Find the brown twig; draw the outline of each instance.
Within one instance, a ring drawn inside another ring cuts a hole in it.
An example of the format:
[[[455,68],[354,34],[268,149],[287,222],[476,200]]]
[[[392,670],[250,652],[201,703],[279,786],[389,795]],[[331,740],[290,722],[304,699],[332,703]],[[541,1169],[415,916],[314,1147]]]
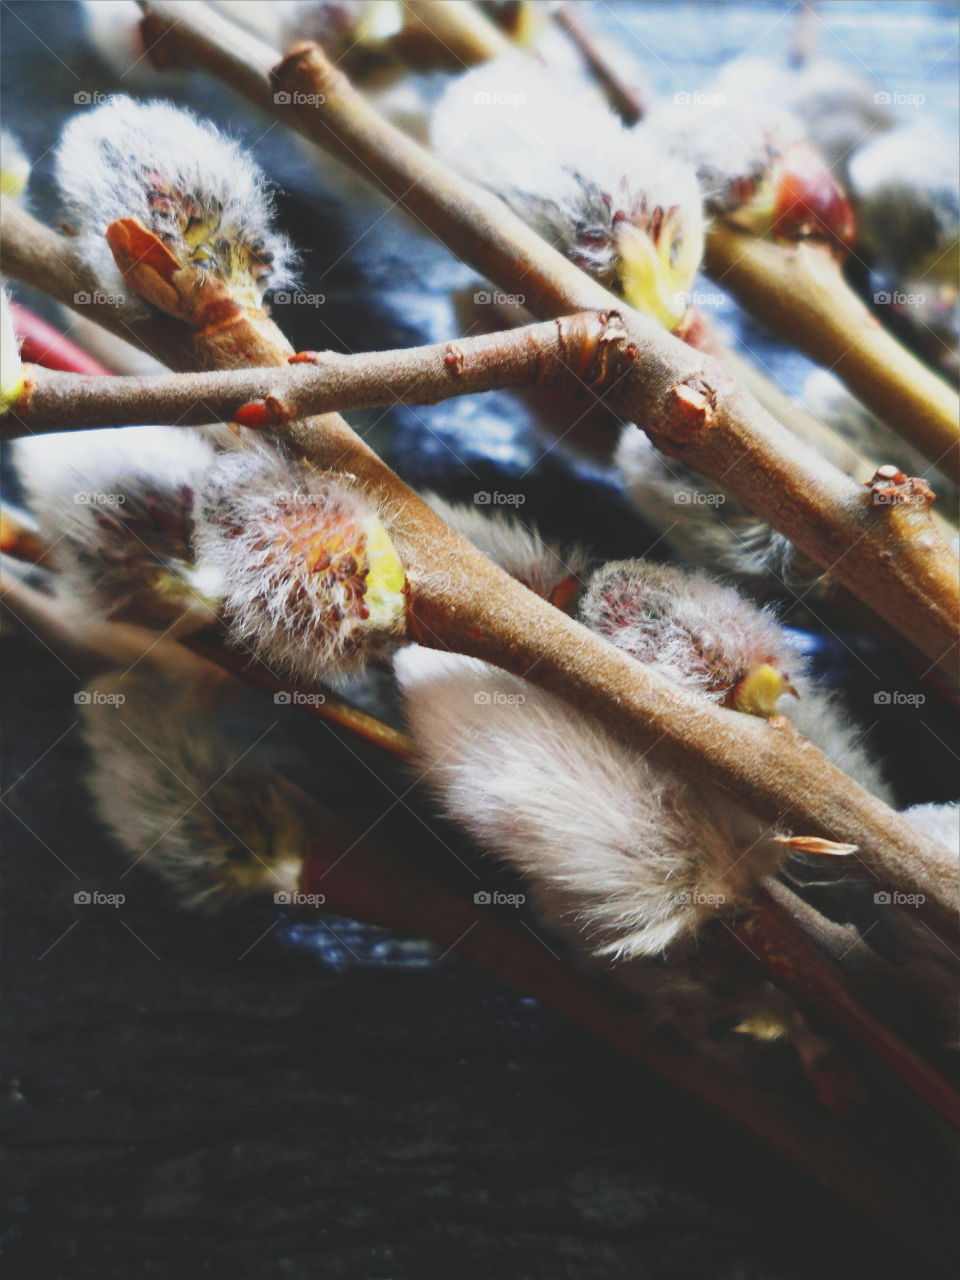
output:
[[[552,14],[555,22],[575,46],[587,68],[603,91],[610,105],[627,125],[632,125],[643,119],[646,112],[646,104],[637,89],[629,84],[612,64],[572,3],[564,2]]]
[[[411,629],[422,642],[480,657],[539,684],[603,719],[611,729],[685,775],[719,786],[774,824],[786,816],[801,833],[857,844],[862,862],[882,884],[922,895],[924,911],[938,930],[954,931],[957,885],[945,882],[935,843],[854,783],[784,722],[763,722],[704,702],[655,674],[534,595],[478,553],[390,471],[339,416],[329,415],[286,424],[281,430],[286,441],[325,469],[349,471],[394,518],[394,537],[407,570]],[[214,332],[195,333],[191,362],[200,359],[210,366],[235,367],[241,362],[286,365],[292,348],[263,317],[257,324],[230,328],[225,346]],[[188,5],[185,22],[194,16]]]
[[[932,663],[953,672],[949,656],[956,643],[960,594],[955,557],[921,518],[905,537],[863,490],[791,436],[715,364],[631,311],[544,242],[494,196],[464,181],[383,120],[313,44],[301,44],[271,72],[275,51],[210,12],[170,0],[143,5],[149,43],[159,42],[165,57],[205,68],[353,166],[425,223],[458,254],[505,288],[523,293],[528,307],[544,318],[584,310],[622,310],[629,344],[636,348],[636,369],[615,388],[612,399],[624,415],[643,426],[658,447],[720,482],[919,647]],[[303,105],[304,94],[318,106]]]
[[[476,5],[465,0],[403,0],[404,22],[402,30],[392,44],[416,66],[427,60],[440,61],[457,70],[512,52],[515,48],[501,30]]]
[[[716,223],[707,238],[706,267],[713,279],[731,290],[745,306],[780,337],[838,374],[862,402],[952,479],[960,480],[960,406],[955,391],[907,350],[877,320],[845,281],[836,260],[825,245],[806,241],[787,246]]]
[[[322,807],[284,778],[281,785],[322,834],[306,855],[300,891],[325,898],[324,908],[396,931],[430,939],[537,999],[743,1128],[818,1181],[879,1218],[887,1229],[902,1235],[926,1218],[933,1235],[927,1246],[939,1251],[937,1224],[943,1210],[935,1196],[919,1195],[912,1174],[899,1188],[886,1131],[881,1143],[868,1111],[863,1122],[839,1119],[799,1096],[784,1103],[768,1091],[758,1094],[753,1085],[715,1061],[708,1064],[655,1030],[600,979],[587,976],[496,917],[475,910],[448,889]],[[234,681],[204,655],[184,651],[181,644],[125,624],[103,624],[92,635],[77,637],[51,600],[27,586],[2,578],[0,597],[38,640],[82,668],[95,671],[143,661],[194,684],[213,685],[228,694]]]
[[[277,427],[284,422],[314,414],[402,403],[425,404],[465,394],[522,385],[555,385],[565,379],[573,393],[586,396],[585,383],[603,391],[599,362],[603,352],[621,343],[622,327],[618,314],[584,313],[513,330],[411,349],[345,355],[332,352],[305,353],[286,368],[248,368],[190,374],[87,377],[26,365],[24,395],[0,424],[3,438],[29,433],[142,424],[200,425],[222,421],[240,421],[246,425]],[[591,365],[569,363],[586,355],[593,353]]]

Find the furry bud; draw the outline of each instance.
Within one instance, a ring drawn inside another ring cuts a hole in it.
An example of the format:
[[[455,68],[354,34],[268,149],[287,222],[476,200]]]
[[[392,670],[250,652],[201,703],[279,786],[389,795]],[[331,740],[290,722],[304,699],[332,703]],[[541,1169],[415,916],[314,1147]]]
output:
[[[425,499],[443,519],[487,557],[539,596],[564,609],[571,603],[582,586],[589,559],[586,549],[576,545],[567,550],[544,541],[534,527],[530,527],[498,510],[486,514],[476,507],[448,503],[436,495],[427,493]]]
[[[61,194],[81,252],[104,290],[122,295],[125,287],[106,236],[113,224],[140,230],[136,265],[142,276],[152,268],[147,246],[154,236],[170,255],[170,268],[188,271],[196,287],[215,280],[239,306],[258,307],[266,291],[288,281],[292,255],[289,243],[272,229],[273,210],[264,175],[240,146],[189,112],[162,101],[143,103],[119,96],[70,120],[57,150],[56,168]],[[180,316],[180,306],[158,282],[148,300]]]
[[[421,768],[447,814],[466,828],[486,850],[497,854],[526,877],[538,896],[550,896],[553,914],[577,928],[597,953],[625,957],[656,954],[692,932],[707,918],[745,906],[755,883],[782,862],[784,853],[767,828],[716,791],[688,782],[611,736],[599,722],[524,681],[477,660],[409,646],[394,661]]]
[[[138,673],[100,677],[80,702],[84,736],[93,758],[87,782],[99,817],[130,858],[143,864],[167,883],[183,907],[211,912],[233,901],[265,892],[297,890],[306,841],[302,822],[268,765],[234,742],[214,723],[209,710],[179,684]]]
[[[693,170],[672,157],[644,127],[626,128],[608,109],[584,96],[576,81],[567,84],[525,61],[508,56],[457,78],[436,109],[432,130],[433,143],[442,158],[476,182],[495,192],[531,227],[585,271],[637,308],[652,314],[669,329],[681,320],[702,254],[704,234],[700,196]]]
[[[386,652],[404,637],[406,613],[404,570],[373,503],[346,479],[313,470],[306,462],[290,462],[264,450],[222,456],[195,506],[198,563],[217,578],[223,595],[225,616],[235,640],[265,661],[308,681],[359,670],[369,657]]]
[[[20,438],[14,442],[14,461],[43,538],[53,549],[56,594],[74,623],[85,626],[101,620],[123,620],[181,633],[213,620],[217,608],[195,566],[191,544],[193,495],[214,459],[213,448],[200,433],[186,428],[144,427],[76,432]]]
[[[592,576],[581,604],[582,619],[588,627],[661,674],[714,700],[751,714],[772,715],[781,695],[792,690],[789,672],[797,660],[770,612],[756,608],[734,589],[715,582],[706,575],[640,560],[609,563]]]

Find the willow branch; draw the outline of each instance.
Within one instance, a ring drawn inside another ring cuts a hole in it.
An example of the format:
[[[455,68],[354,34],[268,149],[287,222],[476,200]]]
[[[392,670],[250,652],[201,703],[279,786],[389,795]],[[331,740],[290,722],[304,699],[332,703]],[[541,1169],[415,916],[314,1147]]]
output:
[[[351,472],[396,520],[394,539],[407,570],[412,634],[424,643],[482,658],[544,687],[605,721],[613,731],[689,777],[702,779],[732,794],[740,803],[777,825],[789,814],[791,826],[803,833],[857,845],[862,865],[883,884],[919,894],[932,927],[954,934],[958,886],[942,873],[937,844],[853,782],[793,730],[786,721],[764,722],[702,701],[621,652],[523,587],[454,532],[370,450],[341,417],[327,415],[286,424],[280,431],[288,443],[323,468]],[[286,365],[293,348],[266,320],[247,333],[194,333],[190,364],[232,368],[242,363]]]
[[[572,391],[584,394],[584,382],[592,379],[588,356],[623,336],[618,315],[583,313],[522,328],[411,349],[346,355],[319,351],[284,368],[248,368],[190,374],[90,377],[26,366],[24,395],[0,424],[4,439],[21,434],[143,424],[201,425],[216,421],[243,421],[248,425],[272,426],[308,415],[402,403],[428,404],[459,395],[521,385],[555,385],[565,381]],[[246,406],[251,412],[238,418],[238,412]]]
[[[327,907],[384,927],[431,938],[446,948],[457,945],[468,931],[477,933],[460,953],[547,1003],[648,1064],[656,1042],[648,1032],[639,1047],[622,1012],[597,983],[556,962],[539,946],[528,952],[498,932],[497,922],[484,921],[478,931],[475,912],[371,841],[364,844],[345,823],[297,792],[297,802],[314,808],[324,838],[307,859],[303,877],[303,892],[331,894]],[[792,920],[796,898],[783,886],[776,886],[777,903],[759,889],[757,912],[730,926],[766,976],[878,1059],[906,1087],[955,1125],[957,1121],[957,1097],[935,1071],[862,1007],[845,982]],[[237,680],[271,692],[282,686],[263,668],[227,651],[210,639],[160,640],[137,626],[109,623],[81,635],[60,614],[55,602],[24,584],[0,575],[0,598],[38,641],[88,671],[146,661],[183,680],[202,678],[204,685],[230,689]],[[414,746],[406,736],[334,699],[330,705],[304,701],[300,708],[338,723],[397,758],[411,760]],[[346,866],[340,866],[340,852],[358,850]]]
[[[557,26],[566,34],[581,56],[587,68],[605,95],[610,105],[627,125],[633,125],[642,119],[646,112],[646,104],[637,89],[629,84],[611,62],[588,28],[581,14],[569,0],[565,0],[552,15]]]
[[[393,43],[399,50],[407,52],[410,60],[415,65],[423,60],[423,54],[431,54],[434,60],[442,53],[442,61],[458,69],[484,62],[515,51],[515,47],[501,30],[471,0],[403,0],[404,27]]]
[[[804,241],[788,247],[717,223],[708,234],[706,267],[713,279],[731,290],[743,305],[780,337],[839,375],[862,402],[952,479],[960,480],[960,402],[952,389],[904,347],[880,324],[843,278],[839,265],[825,246]]]
[[[739,388],[721,366],[662,331],[652,320],[624,309],[615,298],[539,238],[496,197],[468,183],[383,120],[313,44],[300,44],[272,71],[276,52],[207,10],[172,0],[144,4],[147,43],[159,42],[166,57],[206,69],[350,164],[432,229],[456,253],[509,291],[523,293],[528,307],[543,318],[585,310],[621,310],[636,369],[618,380],[611,400],[625,416],[643,426],[656,446],[721,483],[916,645],[932,663],[953,672],[948,655],[956,644],[960,594],[956,558],[942,543],[919,507],[912,521],[889,518],[893,507],[874,504],[871,495],[796,439]],[[303,94],[319,105],[305,105]]]

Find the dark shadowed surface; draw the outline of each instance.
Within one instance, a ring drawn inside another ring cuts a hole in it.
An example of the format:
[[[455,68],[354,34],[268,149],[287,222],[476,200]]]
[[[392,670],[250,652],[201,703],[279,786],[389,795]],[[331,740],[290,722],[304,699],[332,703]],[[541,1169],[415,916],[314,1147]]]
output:
[[[4,636],[4,974],[6,1015],[4,1240],[10,1275],[40,1280],[271,1280],[342,1276],[347,1280],[579,1280],[621,1276],[645,1280],[792,1280],[936,1273],[836,1206],[784,1165],[541,1007],[437,950],[339,920],[321,924],[262,907],[212,922],[177,915],[146,875],[132,871],[96,824],[80,782],[85,762],[73,696],[83,679],[48,654],[11,635]],[[119,85],[82,43],[77,6],[60,3],[2,5],[4,123],[39,161],[35,209],[49,214],[50,148],[78,93],[171,93],[253,141],[269,175],[284,186],[283,219],[297,243],[311,245],[303,283],[326,301],[275,312],[297,344],[353,350],[444,338],[458,332],[447,290],[471,287],[472,276],[429,240],[378,207],[337,200],[308,169],[299,145],[219,89],[193,78]],[[581,535],[605,555],[642,554],[653,540],[625,505],[604,459],[568,441],[558,448],[513,397],[501,396],[361,418],[365,433],[412,483],[459,497],[495,487],[524,494],[524,517],[568,538]],[[363,826],[408,845],[430,841],[423,824],[457,847],[402,775],[291,712],[251,696],[240,720],[250,740],[267,728],[270,754],[309,788]],[[596,19],[633,44],[660,91],[696,88],[717,61],[744,50],[775,56],[789,27],[791,4],[673,4],[597,6]],[[954,770],[943,745],[951,731],[936,711],[875,706],[877,688],[914,688],[900,662],[855,634],[836,641],[797,609],[789,621],[814,632],[818,663],[845,692],[894,770],[902,803],[950,798]],[[955,6],[827,4],[830,53],[870,69],[884,87],[907,93],[922,78],[932,107],[949,120],[955,97]],[[780,351],[725,303],[726,317],[795,390],[802,384],[806,362]],[[76,893],[125,894],[122,906],[82,904]]]

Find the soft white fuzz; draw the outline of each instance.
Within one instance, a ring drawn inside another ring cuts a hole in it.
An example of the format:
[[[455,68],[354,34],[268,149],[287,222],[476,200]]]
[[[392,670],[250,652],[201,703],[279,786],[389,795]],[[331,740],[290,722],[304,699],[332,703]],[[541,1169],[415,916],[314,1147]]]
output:
[[[538,595],[562,607],[574,597],[583,584],[590,556],[582,546],[563,548],[542,539],[537,530],[500,510],[450,503],[429,492],[423,497],[443,519],[487,557]]]
[[[372,502],[350,482],[260,449],[220,457],[195,505],[195,543],[199,566],[218,582],[233,640],[270,665],[308,681],[358,672],[369,658],[387,651],[403,637],[405,626],[404,572]]]
[[[209,709],[177,683],[138,673],[98,677],[88,689],[81,710],[84,736],[93,758],[87,781],[99,816],[124,851],[164,880],[184,907],[210,912],[244,896],[297,889],[304,850],[304,827],[267,764],[225,735],[214,722]]]
[[[675,95],[675,102],[655,108],[648,126],[664,147],[696,169],[704,199],[711,213],[736,220],[737,211],[761,198],[771,180],[776,162],[791,145],[805,138],[803,126],[793,114],[770,99],[760,102],[751,98],[734,98],[727,91]]]
[[[432,127],[432,144],[442,158],[469,178],[493,191],[552,245],[602,283],[667,323],[679,319],[700,260],[704,240],[701,203],[694,170],[677,160],[644,127],[627,128],[608,109],[583,95],[576,82],[552,76],[529,60],[507,56],[458,77],[436,107]]]
[[[772,840],[774,833],[713,790],[690,784],[617,741],[596,721],[533,686],[477,660],[409,646],[397,655],[395,665],[420,766],[446,814],[463,825],[484,849],[497,854],[524,876],[549,906],[557,924],[575,927],[595,952],[623,957],[657,954],[719,912],[732,911],[749,899],[752,886],[782,860],[783,849]]]
[[[662,533],[664,543],[674,557],[689,565],[745,577],[766,577],[793,587],[809,587],[822,576],[818,568],[796,552],[790,541],[752,512],[718,484],[708,486],[703,476],[657,450],[645,434],[630,423],[623,428],[615,457],[630,498],[645,521]]]
[[[667,678],[719,702],[732,702],[746,676],[765,665],[773,668],[789,683],[799,661],[770,610],[757,608],[734,588],[722,585],[702,572],[688,572],[675,567],[637,559],[609,563],[592,575],[581,603],[581,618],[588,627]]]
[[[215,607],[202,577],[196,573],[191,543],[193,496],[215,456],[212,447],[199,432],[188,428],[144,427],[73,432],[20,438],[13,443],[14,462],[44,540],[52,546],[56,568],[56,594],[75,625],[96,625],[99,620],[119,619],[181,632],[213,620]]]
[[[222,280],[245,306],[258,303],[265,292],[289,280],[292,252],[288,241],[273,230],[273,208],[265,177],[241,146],[222,135],[214,125],[164,101],[140,102],[118,96],[73,118],[66,127],[56,153],[56,173],[68,220],[76,234],[80,250],[104,290],[122,295],[125,288],[104,235],[108,226],[117,219],[134,218],[162,239],[183,266],[192,265]]]
[[[864,731],[851,719],[838,698],[806,675],[803,660],[769,609],[757,607],[733,587],[723,585],[704,574],[640,560],[610,563],[594,574],[581,601],[581,620],[591,629],[675,683],[715,701],[752,714],[782,714],[841,769],[874,794],[887,799],[887,789],[879,769],[863,742]]]

